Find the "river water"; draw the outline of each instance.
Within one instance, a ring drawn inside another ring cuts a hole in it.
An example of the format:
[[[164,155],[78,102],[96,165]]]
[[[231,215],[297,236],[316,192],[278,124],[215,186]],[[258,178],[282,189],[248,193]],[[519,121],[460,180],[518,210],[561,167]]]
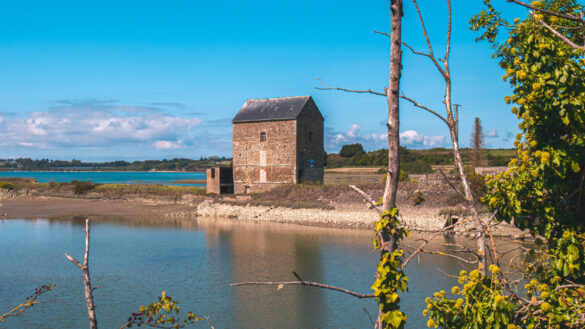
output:
[[[184,314],[189,310],[208,317],[216,328],[372,328],[368,314],[374,319],[378,311],[373,299],[362,300],[338,292],[311,287],[287,286],[279,290],[274,286],[229,287],[229,283],[247,281],[294,281],[293,269],[305,280],[326,283],[369,294],[378,254],[372,251],[372,232],[365,230],[331,229],[269,223],[245,223],[214,219],[195,220],[153,225],[153,221],[130,219],[112,219],[92,223],[91,238],[90,268],[93,286],[100,286],[94,293],[99,328],[119,328],[138,307],[155,301],[163,290],[179,302]],[[0,328],[87,328],[87,318],[80,270],[65,258],[66,251],[81,261],[84,248],[83,219],[0,220],[0,314],[21,303],[39,286],[50,283],[56,284],[55,289],[39,298],[45,302],[35,306],[17,318],[10,318],[0,324]],[[422,315],[425,297],[440,289],[449,290],[456,281],[439,272],[437,268],[457,274],[461,266],[450,259],[426,255],[408,265],[407,272],[411,281],[408,293],[402,296],[402,309],[409,317],[407,328],[425,328],[426,319]],[[441,236],[430,248],[437,248],[446,241]],[[415,244],[416,235],[406,242]],[[206,322],[196,328],[208,328]]]
[[[72,180],[85,181],[89,180],[95,183],[99,183],[106,184],[110,183],[133,184],[156,184],[173,185],[196,186],[205,186],[205,184],[189,183],[181,183],[180,180],[206,180],[206,174],[202,172],[132,172],[128,171],[118,172],[114,172],[106,171],[102,172],[90,171],[65,171],[61,172],[49,171],[0,171],[0,178],[6,178],[10,177],[21,178],[35,178],[39,183],[54,182],[71,182]]]

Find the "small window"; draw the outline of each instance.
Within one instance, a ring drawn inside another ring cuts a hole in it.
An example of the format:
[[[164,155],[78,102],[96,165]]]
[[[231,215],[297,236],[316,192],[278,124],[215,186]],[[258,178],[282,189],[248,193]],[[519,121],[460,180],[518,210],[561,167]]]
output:
[[[211,178],[214,179],[215,177],[215,168],[212,168],[211,171]]]
[[[308,135],[308,141],[311,142],[312,142],[312,134],[313,136],[312,132],[309,132]]]
[[[262,142],[266,141],[266,132],[261,132],[260,135],[260,141]]]

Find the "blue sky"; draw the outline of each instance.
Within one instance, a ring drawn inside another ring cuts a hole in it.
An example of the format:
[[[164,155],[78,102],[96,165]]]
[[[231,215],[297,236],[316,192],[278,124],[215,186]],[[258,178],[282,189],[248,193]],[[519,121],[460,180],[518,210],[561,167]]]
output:
[[[373,34],[374,30],[389,31],[389,1],[255,1],[108,1],[21,1],[0,2],[0,158],[20,157],[85,160],[191,158],[214,155],[231,156],[231,120],[247,98],[312,95],[325,118],[327,152],[337,152],[343,143],[361,142],[369,150],[385,146],[386,103],[384,97],[315,90],[319,78],[331,86],[382,90],[388,81],[389,39]],[[502,99],[510,92],[488,44],[474,42],[475,34],[468,30],[468,18],[482,9],[481,1],[454,0],[452,54],[451,60],[454,101],[462,105],[460,120],[461,145],[468,146],[474,117],[481,118],[488,147],[511,147],[519,123]],[[402,89],[405,94],[442,113],[444,86],[441,78],[427,59],[410,53],[404,49]],[[401,132],[403,146],[417,148],[450,145],[447,130],[438,119],[403,102],[401,106]],[[444,51],[447,11],[445,1],[419,0],[437,54]],[[406,0],[403,40],[425,52],[426,46],[413,5]],[[523,11],[508,4],[501,7],[511,14],[524,15]]]

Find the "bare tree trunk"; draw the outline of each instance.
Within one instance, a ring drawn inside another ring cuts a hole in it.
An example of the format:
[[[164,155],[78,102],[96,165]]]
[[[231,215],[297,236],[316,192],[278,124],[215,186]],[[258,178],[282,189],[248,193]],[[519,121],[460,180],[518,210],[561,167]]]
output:
[[[398,188],[398,183],[400,171],[399,152],[399,94],[402,65],[401,61],[402,57],[401,41],[402,21],[403,11],[402,0],[392,0],[390,5],[391,17],[391,30],[390,37],[391,41],[390,52],[389,84],[386,93],[388,108],[388,120],[387,124],[388,144],[388,160],[387,177],[384,192],[382,199],[382,212],[389,210],[396,205],[396,200]],[[385,227],[380,233],[378,237],[381,243],[381,257],[386,253],[392,253],[397,247],[397,240],[395,236],[390,233],[393,227]],[[382,316],[383,311],[380,306],[375,328],[383,328]]]
[[[97,320],[95,314],[95,305],[93,301],[93,294],[92,296],[93,289],[91,286],[90,275],[88,267],[89,252],[90,234],[89,219],[86,219],[85,236],[85,246],[84,263],[82,264],[66,253],[65,255],[67,259],[76,265],[82,271],[84,282],[84,291],[86,300],[86,304],[88,313],[88,317],[90,329],[98,329]]]
[[[402,64],[401,63],[402,54],[401,43],[401,27],[403,11],[402,10],[402,0],[392,0],[390,8],[391,12],[391,35],[389,85],[386,93],[388,108],[388,120],[387,124],[388,134],[388,160],[387,178],[382,201],[382,210],[386,211],[395,206],[398,187],[398,182],[400,170],[399,155],[399,93]]]
[[[464,194],[470,208],[472,216],[476,225],[477,237],[477,248],[480,256],[479,260],[480,270],[485,276],[487,272],[487,257],[485,248],[486,244],[485,238],[486,230],[487,229],[479,218],[479,214],[477,210],[477,204],[472,193],[468,179],[465,173],[464,167],[458,143],[456,138],[457,134],[455,130],[455,126],[450,125],[450,133],[452,141],[455,164],[459,173],[461,182],[464,190]]]

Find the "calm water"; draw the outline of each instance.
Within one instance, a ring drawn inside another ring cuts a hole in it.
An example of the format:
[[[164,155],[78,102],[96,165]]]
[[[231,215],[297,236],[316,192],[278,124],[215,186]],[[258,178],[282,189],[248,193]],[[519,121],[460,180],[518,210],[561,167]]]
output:
[[[198,186],[206,186],[199,184],[179,183],[178,180],[202,180],[206,179],[206,173],[180,172],[37,172],[33,171],[11,172],[0,171],[0,178],[6,177],[27,178],[33,178],[40,182],[69,182],[73,180],[84,181],[90,180],[95,183],[104,183],[145,184],[158,184],[175,185]]]
[[[235,223],[218,220],[195,221],[155,226],[144,222],[112,221],[92,223],[90,265],[93,285],[100,286],[94,293],[98,323],[101,328],[119,328],[127,317],[140,306],[155,301],[162,290],[179,301],[184,312],[190,310],[209,317],[216,328],[372,328],[367,312],[376,317],[376,306],[374,300],[362,300],[340,293],[311,287],[285,286],[282,290],[261,286],[231,288],[228,283],[246,281],[293,281],[291,271],[295,270],[306,280],[326,283],[369,294],[378,253],[372,252],[370,232],[306,227],[278,224]],[[5,312],[19,303],[37,287],[49,283],[57,284],[55,288],[40,299],[48,302],[36,306],[17,318],[11,318],[0,324],[0,328],[87,328],[87,316],[84,299],[81,271],[64,257],[65,251],[80,260],[84,249],[83,220],[0,220],[0,312]],[[446,258],[427,256],[410,264],[407,271],[411,279],[410,290],[403,298],[402,308],[409,316],[408,328],[425,328],[426,319],[422,315],[425,297],[440,289],[448,291],[455,282],[437,271],[437,267],[454,274],[460,270],[457,264]],[[434,247],[445,242],[441,237]],[[207,328],[204,323],[197,328]]]

